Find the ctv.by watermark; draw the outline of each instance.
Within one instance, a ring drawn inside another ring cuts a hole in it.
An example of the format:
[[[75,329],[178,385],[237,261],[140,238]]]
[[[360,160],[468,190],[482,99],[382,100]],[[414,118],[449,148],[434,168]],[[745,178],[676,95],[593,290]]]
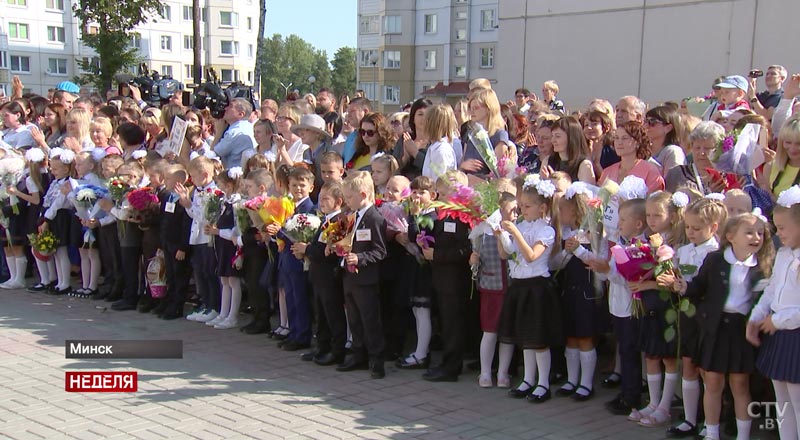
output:
[[[758,420],[757,428],[761,430],[775,430],[780,428],[784,422],[785,416],[788,410],[788,402],[779,403],[766,401],[768,402],[750,402],[747,407],[747,412],[748,416],[755,420]]]

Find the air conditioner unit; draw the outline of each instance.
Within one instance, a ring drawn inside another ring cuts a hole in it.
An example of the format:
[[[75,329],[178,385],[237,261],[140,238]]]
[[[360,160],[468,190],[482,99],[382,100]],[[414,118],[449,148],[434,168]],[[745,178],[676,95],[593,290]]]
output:
[[[49,67],[45,69],[45,73],[48,75],[51,75],[52,73],[52,71]]]

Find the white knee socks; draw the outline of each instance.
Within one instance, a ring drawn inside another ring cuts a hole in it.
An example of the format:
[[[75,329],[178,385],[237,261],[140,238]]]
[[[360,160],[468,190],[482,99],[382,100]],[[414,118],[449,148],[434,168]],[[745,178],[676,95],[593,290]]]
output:
[[[538,388],[532,394],[539,396],[544,395],[549,388],[550,387],[549,378],[551,363],[551,353],[549,348],[542,351],[535,351],[536,364],[539,372]]]
[[[677,372],[672,373],[666,372],[664,378],[664,388],[662,393],[661,400],[657,408],[663,412],[669,414],[669,412],[674,394],[675,388],[677,384],[679,376]]]
[[[417,340],[417,346],[414,354],[418,360],[422,360],[428,356],[429,346],[432,333],[432,327],[430,313],[430,309],[423,307],[411,307],[416,320]]]
[[[279,291],[279,302],[280,326],[289,329],[288,312],[286,302],[285,292],[282,288]]]
[[[530,389],[529,384],[534,387],[537,372],[536,353],[533,349],[523,349],[524,370],[524,374],[523,381],[518,388],[519,390],[524,391]]]
[[[102,269],[100,256],[99,249],[89,249],[89,257],[91,264],[90,276],[89,281],[88,289],[93,290],[97,290],[99,278],[101,274],[101,269]]]
[[[577,389],[580,370],[580,352],[578,348],[572,348],[568,347],[565,349],[565,353],[567,372],[567,383],[561,389],[572,390]]]
[[[650,402],[648,406],[654,409],[660,404],[661,398],[661,376],[660,372],[655,374],[647,374],[647,378],[650,400]]]
[[[205,323],[207,324],[205,325],[212,326],[224,321],[227,317],[230,310],[231,290],[229,282],[230,277],[220,277],[221,291],[221,303],[219,315],[215,318]]]
[[[54,270],[54,266],[52,258],[49,261],[45,262],[38,259],[34,259],[36,264],[40,279],[40,283],[46,286],[46,285],[50,284],[53,280],[51,276],[51,269]]]
[[[484,332],[480,344],[480,354],[481,376],[487,378],[491,378],[492,367],[497,339],[497,333]]]
[[[238,315],[241,302],[242,291],[241,286],[241,278],[235,277],[229,277],[229,283],[231,290],[231,296],[229,310],[226,320],[230,323],[238,323]]]
[[[581,386],[589,390],[593,390],[593,378],[597,360],[597,354],[595,348],[588,351],[580,351],[580,359],[581,377],[580,386]],[[588,392],[583,389],[578,389],[576,392],[581,395],[588,395]]]
[[[700,393],[699,379],[684,379],[682,385],[682,389],[684,409],[684,420],[694,426],[697,424],[697,415]],[[684,427],[688,429],[689,425]]]
[[[55,262],[57,278],[58,282],[56,288],[60,290],[66,289],[70,287],[70,268],[71,266],[67,247],[63,246],[57,248],[55,256]]]
[[[750,438],[751,420],[744,420],[736,419],[737,431],[737,435],[736,440],[749,440]]]

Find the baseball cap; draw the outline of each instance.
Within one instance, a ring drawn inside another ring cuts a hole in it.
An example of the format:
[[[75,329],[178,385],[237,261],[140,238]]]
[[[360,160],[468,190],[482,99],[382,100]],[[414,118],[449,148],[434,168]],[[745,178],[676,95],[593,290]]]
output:
[[[76,84],[72,82],[68,81],[63,81],[56,86],[56,90],[65,91],[75,95],[78,95],[80,91],[80,87]]]
[[[720,88],[736,89],[737,88],[747,92],[749,87],[747,80],[743,76],[737,75],[732,75],[724,78],[724,80],[716,84],[715,87]]]

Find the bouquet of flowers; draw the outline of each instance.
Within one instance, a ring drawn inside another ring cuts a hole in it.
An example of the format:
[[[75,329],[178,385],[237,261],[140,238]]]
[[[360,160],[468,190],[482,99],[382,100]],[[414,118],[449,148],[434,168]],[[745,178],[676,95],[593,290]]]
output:
[[[498,161],[488,133],[479,123],[470,123],[468,130],[468,138],[476,149],[492,174],[499,177],[500,173],[498,169]]]
[[[58,245],[58,241],[54,234],[51,231],[47,230],[39,233],[32,233],[27,236],[31,245],[32,255],[39,260],[45,262],[49,260],[51,256],[55,253]]]
[[[416,243],[420,248],[424,250],[429,249],[435,244],[435,238],[432,236],[427,234],[426,231],[420,231],[416,238]]]
[[[318,216],[310,214],[296,214],[287,220],[283,228],[286,235],[288,237],[295,243],[309,243],[313,238],[322,223],[320,218]]]
[[[152,187],[144,187],[142,188],[134,189],[126,194],[127,201],[131,209],[133,210],[136,221],[140,223],[144,222],[152,214],[159,209],[159,200]]]
[[[205,191],[200,193],[204,215],[204,220],[207,224],[216,225],[222,212],[224,204],[224,193],[218,189],[207,188]]]
[[[123,178],[114,176],[110,178],[107,183],[108,191],[112,200],[119,209],[125,199],[126,201],[125,195],[133,189]]]
[[[382,214],[387,223],[387,230],[390,231],[407,234],[409,225],[407,214],[407,205],[388,202],[386,202],[377,207],[378,211]],[[419,263],[422,257],[418,247],[411,243],[407,243],[404,247],[408,253],[416,258]]]
[[[471,229],[485,219],[484,211],[481,205],[481,199],[478,193],[471,187],[465,185],[463,186],[458,186],[456,191],[449,197],[447,201],[439,201],[433,202],[431,206],[437,208],[438,216],[440,220],[449,217],[470,225]]]
[[[617,271],[627,282],[639,282],[647,279],[652,278],[656,261],[653,250],[650,244],[637,240],[627,246],[616,245],[611,248],[610,252],[616,264]],[[641,292],[632,292],[633,299],[632,308],[632,315],[637,318],[643,316],[644,312],[644,308],[641,297]]]
[[[742,129],[732,131],[719,142],[712,158],[716,170],[725,173],[732,173],[738,175],[749,175],[765,161],[763,150],[767,140],[761,133],[761,126],[757,124],[747,124]]]
[[[12,186],[16,186],[18,182],[22,179],[26,166],[25,160],[21,157],[13,154],[10,154],[0,160],[0,181],[3,185],[4,191],[8,198],[14,215],[19,215],[20,211],[18,206],[19,200],[17,196],[8,194],[5,189]]]
[[[351,250],[355,234],[355,214],[340,215],[337,221],[330,223],[323,232],[322,235],[324,237],[328,247],[332,249],[338,256],[343,257],[347,255]],[[346,265],[346,269],[351,273],[358,273],[357,267],[352,265]]]
[[[523,166],[518,166],[515,161],[508,157],[504,156],[499,159],[498,164],[498,177],[505,178],[513,179],[521,175],[524,175],[528,170]]]
[[[255,211],[257,220],[251,215],[251,220],[252,218],[257,226],[270,225],[276,223],[282,225],[294,214],[294,202],[288,197],[257,197],[245,202],[245,207],[250,210]]]
[[[97,200],[109,197],[110,195],[108,189],[93,185],[87,184],[78,186],[70,193],[69,197],[76,208],[78,217],[84,220],[88,220],[95,217],[101,208],[96,204]]]
[[[253,224],[251,217],[249,213],[252,212],[245,207],[246,202],[242,200],[239,200],[232,204],[234,212],[234,216],[236,228],[240,234],[244,234]]]

